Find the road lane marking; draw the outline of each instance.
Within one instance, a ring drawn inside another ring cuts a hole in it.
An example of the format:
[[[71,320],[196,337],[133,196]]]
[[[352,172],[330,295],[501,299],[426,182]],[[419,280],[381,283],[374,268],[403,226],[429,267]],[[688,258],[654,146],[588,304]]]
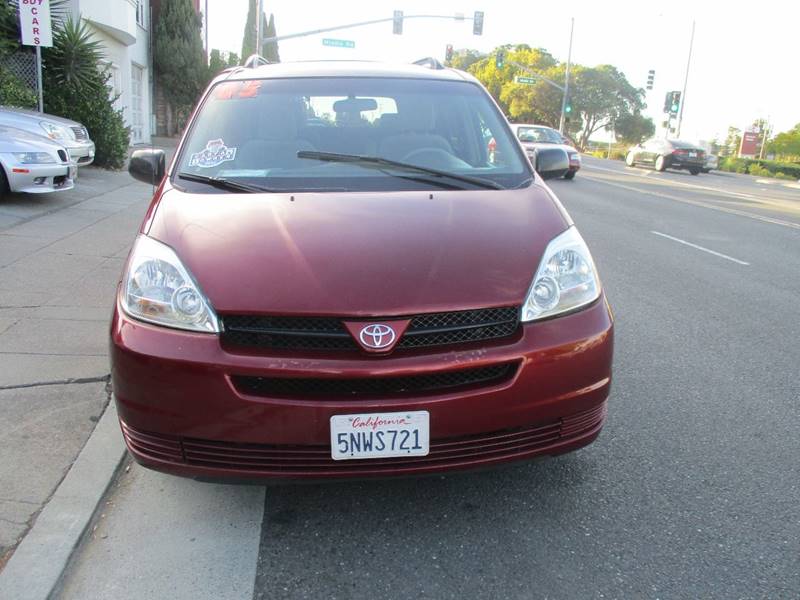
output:
[[[713,255],[736,263],[741,265],[748,266],[751,264],[749,263],[715,251],[669,235],[656,231],[651,231],[651,233],[676,242]]]
[[[668,199],[678,202],[703,207],[768,223],[800,230],[800,223],[797,223],[760,215],[736,209],[721,206],[702,201],[686,199],[655,191],[638,188],[591,177],[584,176],[586,179],[597,182],[646,195],[651,195]]]

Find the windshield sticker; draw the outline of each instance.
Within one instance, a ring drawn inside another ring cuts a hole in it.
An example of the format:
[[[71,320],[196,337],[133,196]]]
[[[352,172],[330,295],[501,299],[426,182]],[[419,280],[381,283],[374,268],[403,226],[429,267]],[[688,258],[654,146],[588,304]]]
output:
[[[260,80],[249,80],[245,81],[225,82],[216,86],[214,90],[214,98],[220,100],[227,100],[237,98],[253,98],[257,96],[262,83]]]
[[[232,161],[235,159],[237,147],[227,147],[221,138],[208,141],[205,149],[200,152],[191,155],[188,165],[191,167],[210,168],[215,167],[225,162]]]

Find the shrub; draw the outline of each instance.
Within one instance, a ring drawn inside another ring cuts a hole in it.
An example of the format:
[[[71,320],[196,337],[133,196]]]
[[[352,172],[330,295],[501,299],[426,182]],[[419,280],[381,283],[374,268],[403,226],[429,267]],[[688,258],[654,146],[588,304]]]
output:
[[[38,101],[36,94],[20,79],[13,74],[5,70],[0,70],[0,105],[4,105],[32,109],[37,107]]]
[[[772,174],[769,170],[763,167],[758,164],[751,164],[749,168],[749,174],[760,177],[768,177]]]
[[[797,178],[783,172],[779,171],[773,174],[773,176],[777,179],[784,180],[789,180],[793,181],[797,180]]]
[[[97,62],[100,55],[99,48],[84,24],[77,24],[68,18],[63,27],[54,33],[53,46],[45,54],[47,69],[43,69],[46,112],[81,122],[87,129],[96,147],[95,164],[106,168],[121,168],[126,160],[130,136],[129,130],[124,124],[122,111],[114,108],[111,88],[108,84],[110,73],[97,71]]]

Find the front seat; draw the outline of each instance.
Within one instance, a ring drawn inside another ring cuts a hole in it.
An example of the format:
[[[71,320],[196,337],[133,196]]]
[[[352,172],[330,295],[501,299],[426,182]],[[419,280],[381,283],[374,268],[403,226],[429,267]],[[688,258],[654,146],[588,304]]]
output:
[[[424,149],[439,149],[453,154],[452,147],[446,139],[434,132],[435,119],[432,105],[401,106],[403,110],[380,124],[385,136],[378,146],[378,155],[385,158],[401,161],[412,151]]]

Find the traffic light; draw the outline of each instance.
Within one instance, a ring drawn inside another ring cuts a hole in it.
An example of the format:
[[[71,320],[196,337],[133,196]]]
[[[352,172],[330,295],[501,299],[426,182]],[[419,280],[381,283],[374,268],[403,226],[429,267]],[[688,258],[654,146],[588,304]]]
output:
[[[480,11],[475,11],[473,21],[473,35],[482,35],[484,20],[484,12]]]
[[[496,68],[501,69],[504,67],[505,61],[505,50],[499,49],[496,54],[495,59]]]
[[[572,109],[571,105],[568,102],[565,106],[565,112],[568,116],[571,113]]]
[[[454,52],[454,49],[452,44],[447,44],[446,47],[446,51],[445,56],[446,62],[450,63],[452,60]]]
[[[395,10],[393,14],[393,34],[399,35],[403,33],[403,10]]]
[[[646,89],[648,90],[652,90],[653,88],[654,82],[655,70],[649,70],[648,72]]]
[[[668,114],[671,110],[672,100],[674,92],[668,92],[665,97],[663,112]]]
[[[672,101],[670,107],[670,115],[676,116],[679,110],[681,97],[681,91],[673,91],[672,94]]]

